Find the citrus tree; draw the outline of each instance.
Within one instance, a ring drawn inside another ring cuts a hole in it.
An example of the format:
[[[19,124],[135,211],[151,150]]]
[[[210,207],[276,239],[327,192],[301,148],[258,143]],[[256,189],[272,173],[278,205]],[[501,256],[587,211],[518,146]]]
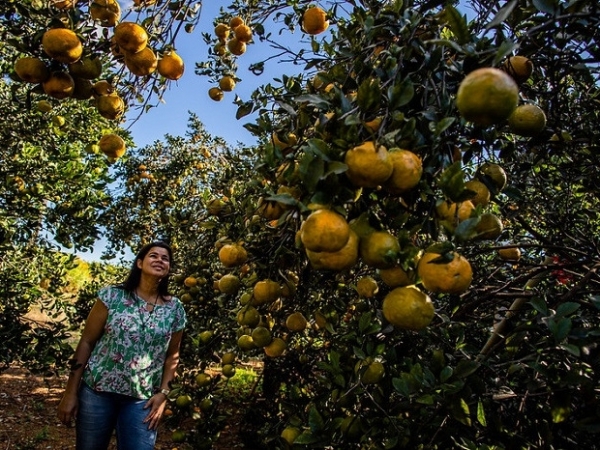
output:
[[[238,118],[254,112],[259,118],[246,126],[258,137],[257,160],[240,191],[229,194],[235,213],[219,217],[215,224],[226,238],[214,242],[220,251],[205,254],[215,293],[201,309],[218,307],[218,321],[229,326],[194,325],[187,345],[196,348],[200,366],[187,354],[174,405],[181,417],[196,418],[196,431],[176,438],[207,446],[206,422],[218,412],[198,406],[204,399],[219,400],[219,383],[201,376],[207,347],[222,366],[224,378],[232,374],[229,352],[235,347],[239,358],[265,356],[262,388],[240,429],[250,446],[313,448],[537,448],[575,444],[591,446],[599,423],[594,388],[598,381],[596,341],[598,321],[597,187],[593,175],[598,142],[596,101],[598,93],[596,7],[582,2],[469,2],[469,17],[450,4],[392,1],[383,3],[366,1],[325,3],[233,2],[229,13],[215,19],[215,35],[205,36],[212,49],[201,73],[218,78],[237,69],[214,49],[220,44],[228,45],[241,19],[253,29],[256,44],[277,40],[262,25],[275,16],[284,32],[293,32],[307,39],[307,49],[287,53],[306,69],[301,75],[284,77],[258,89],[249,100],[238,99]],[[184,295],[197,287],[198,269],[191,265],[183,276]],[[237,328],[236,341],[230,340],[230,328]]]

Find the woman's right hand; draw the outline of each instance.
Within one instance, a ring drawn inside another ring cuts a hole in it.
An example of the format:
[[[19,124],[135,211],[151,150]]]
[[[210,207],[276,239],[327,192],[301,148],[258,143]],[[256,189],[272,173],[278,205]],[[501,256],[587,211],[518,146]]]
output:
[[[78,407],[78,400],[77,395],[74,395],[65,393],[62,398],[59,404],[57,414],[60,421],[67,426],[71,426],[73,420],[76,419]]]

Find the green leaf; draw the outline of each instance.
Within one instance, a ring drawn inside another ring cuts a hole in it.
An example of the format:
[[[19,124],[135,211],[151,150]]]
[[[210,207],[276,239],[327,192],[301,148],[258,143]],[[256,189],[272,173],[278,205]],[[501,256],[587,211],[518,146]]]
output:
[[[513,52],[519,45],[509,40],[505,40],[499,46],[494,58],[493,65],[497,65],[507,56]]]
[[[556,341],[560,342],[564,340],[568,335],[571,329],[572,325],[571,319],[562,317],[557,321],[553,316],[548,322],[548,326]]]
[[[491,21],[486,25],[485,29],[488,30],[496,26],[500,26],[510,15],[516,6],[517,6],[518,0],[512,0],[500,9]]]
[[[462,398],[456,399],[451,403],[450,408],[453,419],[454,418],[465,425],[469,426],[471,425],[470,410],[468,405],[466,401]]]
[[[480,424],[485,427],[487,424],[484,408],[482,403],[480,399],[478,402],[477,411],[477,419]]]
[[[445,366],[440,373],[440,380],[443,384],[444,383],[453,375],[453,371],[452,367],[448,366]]]
[[[443,18],[445,19],[454,35],[456,36],[458,43],[462,45],[467,43],[471,41],[471,35],[468,29],[466,18],[466,15],[461,15],[457,9],[450,5],[449,5],[444,8],[443,13]]]
[[[381,88],[379,78],[372,77],[363,81],[360,85],[357,92],[357,102],[360,108],[364,112],[368,112],[377,109],[379,106],[381,98]]]
[[[456,117],[445,117],[439,122],[435,125],[434,132],[436,136],[440,135],[456,121]]]
[[[312,433],[315,433],[323,429],[324,423],[323,419],[315,406],[312,406],[309,412],[309,418],[308,422]]]
[[[254,103],[252,101],[248,101],[239,106],[236,112],[236,119],[240,119],[249,114],[253,112]]]
[[[432,395],[428,394],[421,396],[416,399],[416,402],[420,404],[429,405],[433,405],[434,403],[434,398]]]
[[[313,444],[319,441],[319,437],[313,434],[309,431],[305,431],[297,437],[294,441],[294,444],[302,445],[306,445]]]
[[[457,161],[451,165],[440,175],[439,182],[439,186],[446,197],[450,199],[451,201],[456,202],[460,201],[460,197],[465,189],[464,173],[460,161]]]
[[[459,378],[464,378],[470,375],[476,371],[480,367],[480,363],[473,361],[465,360],[461,360],[457,365],[456,369],[454,371],[454,375]]]
[[[548,314],[548,308],[546,303],[544,299],[540,297],[536,297],[529,301],[529,302],[535,310],[542,314],[542,315],[547,316]]]
[[[372,320],[372,312],[367,312],[363,314],[362,315],[359,321],[359,330],[364,333],[371,324]]]
[[[558,6],[558,0],[533,0],[532,2],[535,7],[541,12],[553,15],[557,12]]]
[[[561,343],[560,348],[568,352],[577,357],[581,357],[581,352],[579,347],[575,345],[571,344],[562,344]]]
[[[325,162],[314,154],[307,152],[300,162],[299,168],[303,182],[304,182],[309,192],[313,192],[324,173],[325,166]]]
[[[407,104],[411,101],[414,96],[414,85],[410,78],[406,78],[401,82],[393,85],[388,88],[387,94],[389,105],[390,110],[396,109]]]
[[[558,318],[568,316],[572,314],[579,309],[581,305],[579,303],[573,302],[567,302],[558,306],[557,311],[556,309],[555,317]]]

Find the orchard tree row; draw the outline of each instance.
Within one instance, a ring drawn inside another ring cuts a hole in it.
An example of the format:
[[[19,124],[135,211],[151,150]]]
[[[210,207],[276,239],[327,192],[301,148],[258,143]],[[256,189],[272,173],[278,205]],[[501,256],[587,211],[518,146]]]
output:
[[[39,298],[52,298],[38,283],[47,276],[39,264],[25,272],[16,270],[24,252],[36,252],[47,262],[49,240],[86,249],[102,231],[113,253],[158,238],[169,239],[178,255],[170,289],[187,305],[189,324],[182,352],[183,366],[171,398],[173,438],[197,448],[210,448],[226,418],[224,391],[240,360],[263,359],[261,386],[255,393],[240,431],[248,446],[276,448],[560,448],[576,445],[592,448],[600,425],[598,397],[599,228],[598,137],[598,7],[584,1],[434,2],[398,0],[315,2],[234,1],[213,21],[215,33],[204,35],[208,55],[196,65],[198,74],[220,82],[209,98],[220,100],[239,78],[254,76],[239,69],[242,44],[267,45],[301,68],[300,74],[266,82],[247,99],[236,98],[238,117],[256,137],[257,145],[246,149],[212,137],[192,115],[186,137],[166,136],[164,142],[118,154],[94,145],[104,134],[126,135],[100,105],[102,97],[118,95],[125,107],[134,105],[133,91],[146,104],[169,83],[163,74],[134,75],[131,60],[146,47],[175,46],[177,19],[193,32],[193,4],[178,3],[179,13],[162,15],[172,3],[139,3],[132,12],[148,34],[140,50],[125,50],[125,67],[110,47],[127,15],[111,25],[92,15],[92,5],[77,3],[71,8],[8,3],[4,8],[4,33],[12,37],[3,49],[6,74],[24,57],[53,58],[42,49],[44,32],[59,18],[90,50],[104,48],[102,71],[87,100],[56,99],[38,85],[19,78],[4,83],[2,109],[12,119],[3,129],[2,247],[3,306],[13,327],[22,326],[24,306]],[[86,290],[70,321],[79,326],[97,284]],[[297,36],[300,48],[283,49],[276,39],[279,32]],[[68,123],[76,113],[90,123],[84,136]],[[47,363],[61,364],[59,340]],[[261,74],[266,61],[247,62],[252,72]],[[68,74],[72,64],[54,60],[50,64]],[[17,34],[17,21],[38,33]],[[39,100],[51,102],[52,110],[39,112]],[[32,353],[32,340],[14,348]]]

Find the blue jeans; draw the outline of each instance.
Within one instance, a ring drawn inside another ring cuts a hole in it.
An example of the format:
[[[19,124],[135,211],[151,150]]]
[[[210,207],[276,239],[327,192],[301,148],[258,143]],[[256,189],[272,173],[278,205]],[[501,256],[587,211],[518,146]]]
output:
[[[76,422],[76,450],[107,450],[114,429],[116,429],[118,450],[153,450],[155,445],[157,430],[148,430],[148,424],[143,422],[149,411],[142,408],[148,400],[142,400],[127,396],[118,394],[95,391],[82,382],[79,391],[79,407]]]

